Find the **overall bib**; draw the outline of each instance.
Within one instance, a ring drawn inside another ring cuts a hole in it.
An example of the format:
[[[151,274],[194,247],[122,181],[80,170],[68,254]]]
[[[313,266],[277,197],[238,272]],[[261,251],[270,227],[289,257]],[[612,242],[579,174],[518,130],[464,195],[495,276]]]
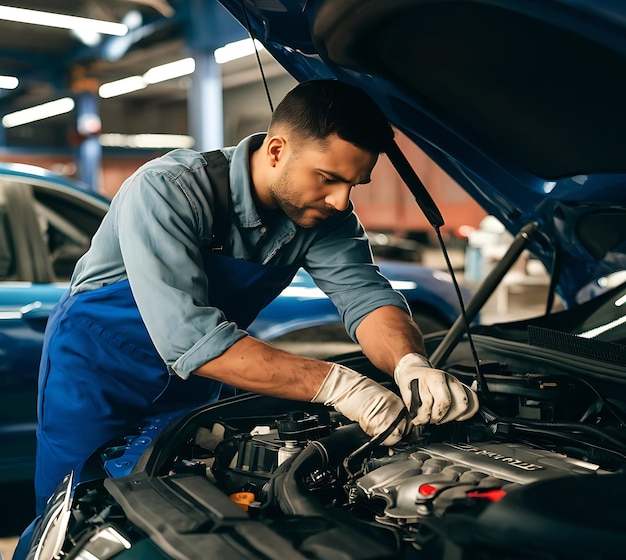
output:
[[[143,418],[157,412],[187,409],[199,404],[213,402],[220,397],[221,383],[193,375],[185,381],[170,373],[157,352],[142,321],[127,280],[91,291],[63,297],[50,316],[44,342],[39,378],[36,481],[37,514],[41,513],[47,499],[64,476],[99,447],[130,428],[139,426]],[[217,254],[205,250],[203,256],[210,289],[209,304],[222,310],[228,320],[245,329],[262,309],[290,283],[299,265],[282,266],[262,265]]]

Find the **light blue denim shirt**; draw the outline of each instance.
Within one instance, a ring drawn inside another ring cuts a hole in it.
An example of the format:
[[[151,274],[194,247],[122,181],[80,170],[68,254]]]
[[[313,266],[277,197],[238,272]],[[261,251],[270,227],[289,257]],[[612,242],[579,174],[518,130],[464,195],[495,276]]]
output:
[[[200,152],[178,149],[145,164],[126,180],[112,201],[110,209],[93,239],[91,248],[78,262],[71,283],[72,295],[128,279],[139,310],[156,349],[170,370],[184,378],[200,366],[221,354],[247,333],[225,318],[221,310],[208,306],[206,277],[199,248],[211,241],[213,218],[213,193],[205,170],[206,162]],[[235,147],[222,150],[230,162],[229,172],[232,202],[231,228],[225,241],[224,254],[262,264],[285,265],[298,263],[310,273],[319,287],[330,297],[338,309],[350,336],[354,339],[357,326],[368,313],[381,306],[392,305],[407,309],[403,296],[392,289],[373,262],[368,240],[352,207],[315,228],[306,229],[298,227],[279,211],[267,223],[262,220],[255,206],[250,185],[249,155],[263,140],[264,134],[249,136]]]

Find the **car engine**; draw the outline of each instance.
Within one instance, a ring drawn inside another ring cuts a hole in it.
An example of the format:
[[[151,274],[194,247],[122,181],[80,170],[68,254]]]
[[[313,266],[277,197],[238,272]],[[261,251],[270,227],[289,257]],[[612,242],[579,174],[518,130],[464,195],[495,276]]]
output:
[[[175,419],[163,417],[101,450],[74,475],[81,481],[71,490],[67,481],[52,500],[43,526],[64,528],[64,539],[57,532],[40,540],[40,552],[30,558],[122,559],[143,558],[242,558],[375,559],[394,558],[484,560],[621,558],[625,549],[626,443],[623,432],[623,411],[575,375],[513,372],[487,362],[485,377],[492,389],[488,402],[471,421],[424,427],[393,447],[384,447],[367,437],[356,424],[324,406],[246,394],[222,400]],[[469,384],[473,376],[461,362],[448,368]],[[346,364],[367,371],[363,357],[356,357]]]

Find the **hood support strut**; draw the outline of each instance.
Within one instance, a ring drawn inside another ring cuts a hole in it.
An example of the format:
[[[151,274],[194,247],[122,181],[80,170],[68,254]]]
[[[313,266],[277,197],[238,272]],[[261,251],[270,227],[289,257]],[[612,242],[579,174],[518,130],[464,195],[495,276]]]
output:
[[[539,230],[539,223],[531,222],[522,227],[513,240],[511,245],[503,257],[490,272],[469,301],[466,308],[467,321],[471,323],[506,274],[516,262],[523,251],[527,248],[530,241]],[[462,317],[458,317],[430,357],[431,362],[434,367],[439,367],[449,356],[465,331],[465,325]]]

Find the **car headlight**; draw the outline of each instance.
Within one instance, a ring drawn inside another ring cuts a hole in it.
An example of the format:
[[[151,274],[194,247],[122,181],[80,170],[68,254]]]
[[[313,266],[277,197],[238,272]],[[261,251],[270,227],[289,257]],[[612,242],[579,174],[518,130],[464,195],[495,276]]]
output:
[[[34,560],[43,560],[58,559],[63,545],[70,517],[74,475],[73,470],[70,474],[66,475],[48,501],[41,523],[43,530],[34,555]]]

